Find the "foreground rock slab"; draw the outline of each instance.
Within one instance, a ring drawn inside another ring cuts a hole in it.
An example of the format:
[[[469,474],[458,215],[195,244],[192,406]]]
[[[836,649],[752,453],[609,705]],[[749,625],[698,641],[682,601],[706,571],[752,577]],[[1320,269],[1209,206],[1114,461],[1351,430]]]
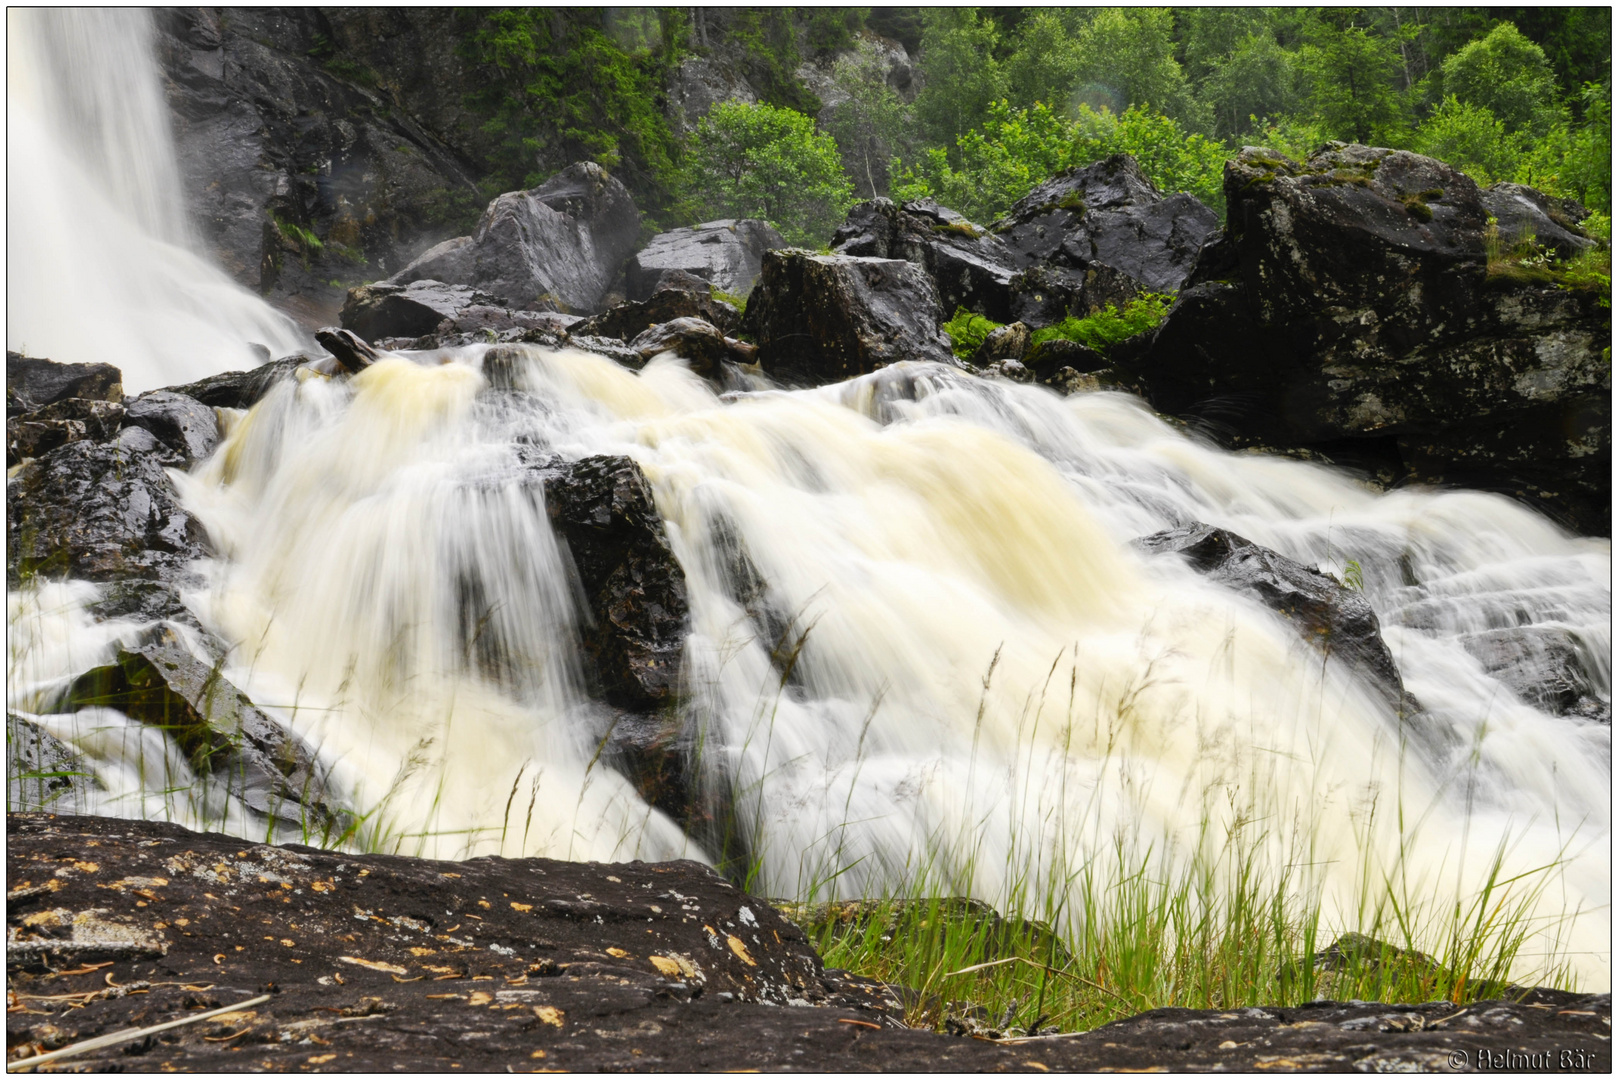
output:
[[[485,858],[455,863],[261,845],[162,823],[12,814],[8,819],[8,1060],[15,1060],[123,1029],[164,1023],[273,993],[271,1001],[61,1063],[76,1070],[294,1071],[501,1070],[1044,1071],[1056,1070],[1481,1071],[1512,1067],[1605,1072],[1610,1066],[1610,998],[1537,993],[1530,1003],[1330,1004],[1225,1011],[1157,1010],[1077,1036],[998,1043],[904,1029],[883,988],[825,971],[797,928],[695,862],[599,864]]]

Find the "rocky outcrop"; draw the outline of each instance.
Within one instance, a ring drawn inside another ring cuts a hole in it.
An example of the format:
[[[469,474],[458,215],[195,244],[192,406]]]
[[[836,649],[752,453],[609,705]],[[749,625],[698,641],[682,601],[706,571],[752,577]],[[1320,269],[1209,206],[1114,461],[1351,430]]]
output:
[[[594,162],[580,162],[557,174],[533,190],[504,193],[489,204],[473,236],[440,243],[388,280],[390,284],[403,286],[426,280],[473,287],[511,310],[551,310],[587,314],[599,310],[624,260],[632,253],[639,234],[639,214],[623,184]]]
[[[106,598],[95,608],[101,616],[126,615],[148,618],[188,617],[174,587],[189,580],[188,564],[209,552],[203,527],[183,509],[164,469],[183,464],[184,458],[143,427],[127,427],[108,441],[85,440],[66,443],[21,466],[7,481],[8,585],[14,587],[27,576],[72,577],[106,584]]]
[[[277,384],[294,378],[296,369],[311,362],[311,358],[299,354],[276,360],[248,370],[226,372],[189,384],[173,387],[173,391],[215,408],[249,409],[266,395]]]
[[[1217,214],[1185,192],[1164,198],[1130,155],[1116,155],[1088,166],[1067,170],[1046,181],[1016,203],[994,227],[995,236],[1018,258],[1020,266],[1039,270],[1014,283],[1015,300],[1010,316],[1040,327],[1070,315],[1087,316],[1108,303],[1120,306],[1138,291],[1171,292],[1181,288],[1203,245],[1218,229]]]
[[[213,778],[254,812],[304,830],[306,835],[341,836],[342,813],[331,795],[327,773],[304,743],[262,712],[215,669],[199,661],[167,631],[139,647],[120,649],[113,664],[92,669],[76,678],[56,707],[63,712],[94,706],[112,707],[136,721],[161,729],[185,754],[198,776]]]
[[[1480,200],[1488,216],[1496,219],[1498,241],[1507,248],[1530,241],[1553,252],[1557,258],[1568,259],[1595,246],[1595,242],[1580,230],[1579,225],[1588,215],[1588,211],[1575,200],[1549,196],[1524,185],[1506,182],[1493,185],[1480,193]]]
[[[1420,708],[1404,690],[1398,667],[1381,635],[1378,618],[1363,594],[1348,588],[1330,576],[1227,531],[1200,522],[1136,539],[1135,546],[1153,555],[1176,554],[1214,581],[1251,596],[1288,620],[1311,646],[1339,659],[1364,676],[1394,710],[1405,716]]]
[[[660,353],[672,352],[690,362],[691,370],[706,377],[716,374],[722,362],[749,363],[756,352],[752,346],[725,336],[709,322],[696,318],[679,318],[649,328],[631,341],[628,345],[647,361]]]
[[[1587,533],[1610,531],[1610,366],[1602,354],[1610,340],[1610,314],[1596,294],[1489,263],[1485,244],[1486,210],[1475,183],[1448,165],[1407,152],[1334,144],[1302,165],[1251,147],[1226,165],[1227,229],[1202,254],[1178,302],[1147,348],[1128,364],[1161,412],[1197,417],[1239,439],[1271,446],[1310,448],[1349,465],[1364,461],[1384,479],[1479,487],[1515,495]]]
[[[747,297],[760,274],[764,252],[786,247],[781,235],[766,222],[750,219],[725,219],[667,231],[656,236],[630,260],[626,268],[626,291],[630,300],[646,300],[653,294],[663,276],[671,271],[680,271],[704,280],[715,290],[735,296]]]
[[[627,301],[579,324],[573,329],[580,334],[605,336],[631,340],[654,326],[680,318],[697,318],[706,321],[724,333],[733,333],[740,323],[741,313],[735,306],[714,296],[705,281],[699,278],[689,278],[666,287],[662,284],[645,299]]]
[[[221,438],[216,414],[212,408],[182,393],[158,389],[129,400],[124,409],[124,426],[144,428],[180,457],[182,467],[188,468],[212,454]]]
[[[157,54],[164,74],[188,208],[213,256],[242,284],[260,291],[310,325],[333,321],[344,291],[332,279],[382,275],[403,265],[435,231],[442,237],[451,206],[477,199],[471,146],[447,144],[444,136],[478,129],[474,119],[454,117],[472,74],[454,54],[453,12],[367,13],[363,9],[175,8],[157,13]]]
[[[6,424],[7,442],[7,468],[13,467],[25,460],[38,457],[61,445],[86,439],[105,440],[115,436],[123,421],[124,407],[119,402],[75,397],[69,397],[41,407],[8,415]]]
[[[903,260],[815,254],[795,248],[766,254],[762,274],[744,316],[743,331],[751,334],[759,349],[759,364],[770,377],[789,384],[814,385],[836,382],[903,360],[956,363],[940,327],[944,316],[933,281],[920,266]]]
[[[1013,277],[1031,261],[989,232],[928,198],[897,204],[883,197],[857,205],[832,237],[831,249],[838,254],[889,259],[904,259],[922,266],[933,279],[946,314],[962,306],[997,322],[1011,322]]]
[[[33,720],[8,710],[6,721],[7,805],[12,810],[44,811],[54,813],[88,813],[96,795],[104,789],[76,752]]]
[[[8,351],[6,359],[7,417],[69,399],[121,402],[123,395],[120,369],[105,363],[65,364]]]
[[[1590,649],[1571,630],[1544,626],[1524,626],[1476,631],[1459,636],[1460,643],[1481,664],[1486,672],[1507,686],[1525,702],[1555,715],[1574,715],[1611,723],[1611,702],[1603,697],[1590,673],[1596,665]]]
[[[592,690],[612,706],[649,713],[669,708],[675,703],[689,615],[684,575],[670,547],[649,485],[637,464],[625,457],[595,456],[569,462],[553,461],[539,466],[536,477],[544,483],[546,507],[557,536],[570,553],[587,605],[587,624],[583,629],[583,653]]]
[[[507,1066],[582,1071],[1078,1071],[1423,1071],[1542,1067],[1599,1072],[1610,1070],[1610,996],[1532,990],[1506,1000],[1410,1005],[1332,1002],[1210,1010],[1160,1009],[1062,1038],[993,1041],[907,1028],[894,990],[847,973],[825,969],[798,926],[695,862],[591,864],[493,857],[451,862],[257,844],[156,822],[13,814],[7,819],[8,947],[8,1057],[14,1061],[106,1033],[158,1024],[270,995],[269,1001],[62,1060],[63,1067],[173,1071],[294,1070],[316,1066],[351,1071],[498,1072]]]

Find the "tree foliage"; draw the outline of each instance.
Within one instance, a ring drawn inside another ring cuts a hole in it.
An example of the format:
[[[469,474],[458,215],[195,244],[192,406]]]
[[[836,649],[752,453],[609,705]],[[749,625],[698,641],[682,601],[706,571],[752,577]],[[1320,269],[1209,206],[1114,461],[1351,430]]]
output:
[[[685,189],[690,215],[696,219],[760,218],[776,226],[790,243],[811,246],[823,244],[854,202],[852,184],[844,173],[836,142],[828,135],[816,132],[813,119],[795,111],[763,104],[731,103],[717,104],[700,123],[690,139]]]
[[[1468,105],[1485,108],[1511,132],[1526,131],[1542,135],[1559,119],[1555,77],[1543,51],[1509,22],[1503,22],[1481,38],[1472,41],[1447,58],[1442,65],[1442,83],[1445,93]]]

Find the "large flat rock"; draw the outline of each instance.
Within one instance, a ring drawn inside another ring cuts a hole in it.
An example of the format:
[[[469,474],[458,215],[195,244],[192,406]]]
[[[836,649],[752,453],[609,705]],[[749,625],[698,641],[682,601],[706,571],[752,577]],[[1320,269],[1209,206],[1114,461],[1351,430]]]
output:
[[[1607,1072],[1611,998],[1540,995],[1537,1004],[1488,1003],[1403,1006],[1328,1003],[1225,1011],[1157,1010],[1077,1036],[999,1043],[904,1028],[882,987],[826,973],[799,929],[696,862],[599,864],[489,858],[450,862],[263,845],[161,823],[11,814],[8,818],[8,1060],[124,1029],[163,1023],[273,993],[269,1002],[63,1061],[88,1071],[617,1071],[1048,1071],[1052,1070],[1491,1071],[1499,1062]]]

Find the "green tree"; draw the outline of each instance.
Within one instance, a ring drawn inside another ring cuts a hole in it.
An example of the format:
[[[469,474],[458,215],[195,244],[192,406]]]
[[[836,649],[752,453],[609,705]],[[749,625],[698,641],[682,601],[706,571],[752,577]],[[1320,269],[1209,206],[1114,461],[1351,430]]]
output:
[[[1453,95],[1447,97],[1440,108],[1422,124],[1416,136],[1413,149],[1460,169],[1484,186],[1502,179],[1510,179],[1517,172],[1523,148],[1519,138],[1485,106],[1462,102]]]
[[[1528,152],[1523,155],[1514,179],[1549,193],[1578,199],[1589,208],[1607,214],[1611,213],[1611,163],[1612,157],[1611,84],[1586,84],[1580,102],[1585,119],[1576,126],[1563,122],[1556,125],[1543,137],[1532,141]]]
[[[1384,145],[1402,145],[1410,128],[1410,99],[1396,87],[1396,80],[1403,70],[1403,62],[1394,40],[1371,33],[1351,20],[1359,14],[1353,9],[1334,9],[1316,21],[1301,54],[1302,65],[1310,84],[1310,102],[1313,112],[1337,138]],[[1337,25],[1346,16],[1347,25]]]
[[[1173,13],[1167,8],[1105,8],[1079,27],[1075,37],[1077,83],[1072,89],[1067,111],[1075,117],[1080,103],[1095,108],[1106,107],[1119,114],[1132,105],[1150,105],[1192,130],[1207,130],[1212,126],[1209,110],[1194,97],[1189,81],[1175,57]]]
[[[1301,106],[1303,97],[1296,55],[1281,47],[1271,35],[1254,33],[1244,37],[1202,83],[1201,94],[1214,115],[1214,131],[1223,138],[1251,131],[1253,117],[1274,117],[1292,113]]]
[[[873,42],[861,39],[852,53],[834,62],[831,80],[842,100],[830,99],[821,114],[822,126],[836,139],[846,171],[850,174],[860,197],[869,198],[889,193],[889,163],[896,157],[907,156],[911,148],[910,110],[887,81],[888,68],[884,56]]]
[[[935,146],[953,147],[957,138],[983,121],[991,104],[1005,96],[1005,78],[996,54],[1001,39],[994,21],[981,17],[975,8],[925,8],[921,50],[918,64],[923,86],[913,106],[925,140]]]
[[[1073,163],[1074,124],[1041,101],[1026,109],[1016,109],[1003,99],[990,105],[989,115],[980,128],[963,134],[957,142],[956,166],[942,148],[931,148],[919,164],[902,175],[894,193],[901,199],[931,197],[976,222],[986,223],[996,219],[1040,182]]]
[[[852,185],[842,168],[836,142],[831,136],[816,132],[813,119],[794,111],[762,104],[720,103],[705,116],[690,137],[686,186],[688,211],[696,218],[761,218],[774,225],[791,244],[817,246],[824,242],[854,202]]]
[[[1064,10],[1044,8],[1038,9],[1018,26],[1014,38],[1012,52],[1004,64],[1009,98],[1025,105],[1043,103],[1061,112],[1067,111],[1069,95],[1080,82],[1081,56]]]
[[[676,175],[677,143],[657,102],[683,40],[684,24],[672,18],[636,22],[632,36],[626,23],[604,20],[603,11],[566,12],[526,8],[480,11],[463,46],[469,58],[485,66],[490,75],[485,89],[469,96],[467,104],[486,118],[483,128],[496,191],[535,186],[551,173],[579,159],[593,160],[617,172],[650,212],[663,210]]]
[[[1485,36],[1468,44],[1444,60],[1441,71],[1444,94],[1465,103],[1487,109],[1512,132],[1525,131],[1543,135],[1556,121],[1559,113],[1555,76],[1543,51],[1509,22],[1502,22]]]

